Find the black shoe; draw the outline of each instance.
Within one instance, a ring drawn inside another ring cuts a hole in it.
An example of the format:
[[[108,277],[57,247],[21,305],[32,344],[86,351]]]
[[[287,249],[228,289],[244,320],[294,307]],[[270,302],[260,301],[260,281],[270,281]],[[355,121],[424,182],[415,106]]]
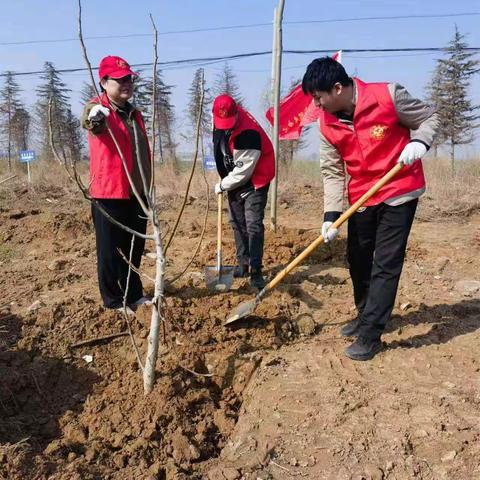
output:
[[[351,321],[347,324],[342,327],[340,331],[341,335],[345,337],[353,337],[358,336],[360,330],[360,326],[361,322],[359,317],[357,317],[357,318]]]
[[[350,346],[346,348],[345,352],[344,352],[346,356],[353,360],[362,361],[369,360],[373,358],[376,354],[382,350],[383,345],[380,339],[370,339],[359,336]]]
[[[250,265],[246,264],[235,265],[233,272],[233,277],[236,278],[244,278],[249,276],[249,266]]]
[[[265,287],[266,283],[266,282],[263,276],[262,271],[261,269],[253,269],[251,270],[250,279],[250,283],[252,287],[261,290]]]

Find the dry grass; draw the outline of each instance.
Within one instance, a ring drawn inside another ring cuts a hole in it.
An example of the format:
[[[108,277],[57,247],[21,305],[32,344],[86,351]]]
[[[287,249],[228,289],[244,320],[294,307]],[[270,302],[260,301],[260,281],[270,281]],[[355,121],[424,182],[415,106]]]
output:
[[[428,220],[442,215],[451,216],[467,216],[480,209],[480,159],[458,160],[455,166],[455,175],[452,175],[451,166],[448,159],[439,157],[429,159],[424,162],[427,185],[427,191],[423,198],[419,213],[421,219]]]
[[[170,197],[183,196],[185,192],[192,165],[192,162],[180,162],[176,169],[169,165],[156,167],[156,175],[157,195],[161,197]],[[189,195],[196,198],[201,198],[205,196],[205,182],[203,176],[203,169],[200,158],[197,162],[190,190]],[[217,173],[209,171],[207,174],[207,180],[212,194],[215,182],[218,182]]]
[[[442,216],[468,215],[480,208],[480,158],[456,161],[456,173],[453,177],[448,159],[442,158],[430,158],[424,162],[427,181],[427,192],[422,199],[419,211],[420,219],[429,220]],[[34,193],[39,192],[48,193],[78,193],[78,188],[70,182],[62,167],[55,162],[33,162],[32,167],[32,184],[28,186],[25,166],[17,163],[13,167],[11,173],[5,165],[0,165],[0,180],[16,173],[17,178],[0,185],[0,200],[14,199],[19,189],[27,188]],[[280,165],[279,197],[287,195],[293,203],[298,199],[298,193],[308,185],[319,194],[318,199],[322,201],[322,179],[318,162],[296,160],[289,168]],[[168,165],[156,167],[156,178],[157,192],[159,199],[164,206],[175,206],[184,195],[191,167],[191,162],[180,162],[177,170]],[[190,197],[205,201],[205,186],[201,161],[199,159],[190,190]],[[213,198],[213,188],[218,179],[216,173],[209,171],[207,175],[211,198]],[[88,163],[82,162],[78,167],[84,181],[88,184]]]

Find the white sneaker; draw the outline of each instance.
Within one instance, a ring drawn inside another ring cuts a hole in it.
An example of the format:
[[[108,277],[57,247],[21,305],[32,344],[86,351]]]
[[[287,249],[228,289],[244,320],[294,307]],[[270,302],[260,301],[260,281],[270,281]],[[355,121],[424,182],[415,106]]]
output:
[[[152,305],[152,299],[151,297],[143,296],[142,297],[132,304],[130,304],[134,306],[147,305]]]
[[[128,306],[126,306],[125,310],[123,307],[119,307],[115,309],[118,312],[122,314],[124,314],[126,310],[127,315],[135,315],[135,312]]]

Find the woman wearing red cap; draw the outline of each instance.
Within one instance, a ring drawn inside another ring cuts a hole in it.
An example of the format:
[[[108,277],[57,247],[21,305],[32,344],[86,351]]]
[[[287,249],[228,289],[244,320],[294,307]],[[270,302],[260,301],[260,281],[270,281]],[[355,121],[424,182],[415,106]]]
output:
[[[144,234],[146,230],[146,220],[127,178],[118,149],[106,127],[107,123],[122,152],[129,172],[136,190],[143,196],[144,190],[140,167],[143,171],[148,186],[151,174],[149,142],[141,113],[127,101],[133,96],[133,82],[136,75],[125,60],[116,56],[107,56],[99,64],[99,77],[102,94],[86,104],[82,118],[82,125],[88,132],[90,159],[90,194],[114,219],[134,230]],[[128,265],[120,255],[119,250],[129,259],[132,234],[114,225],[92,202],[92,216],[96,234],[97,266],[100,293],[105,307],[117,309],[122,307],[128,271]],[[132,307],[149,301],[143,295],[142,285],[139,275],[132,270],[126,302]],[[137,269],[140,265],[145,242],[143,238],[135,237],[132,262]],[[136,147],[135,136],[138,140],[138,151]]]
[[[255,119],[228,95],[220,95],[215,100],[213,106],[213,120],[214,126],[213,137],[215,161],[221,180],[215,187],[215,194],[227,191],[231,222],[234,233],[236,247],[237,265],[234,270],[234,277],[245,277],[250,275],[251,286],[261,289],[265,286],[262,269],[264,238],[264,228],[263,221],[269,185],[274,176],[275,166],[274,151],[271,141]]]

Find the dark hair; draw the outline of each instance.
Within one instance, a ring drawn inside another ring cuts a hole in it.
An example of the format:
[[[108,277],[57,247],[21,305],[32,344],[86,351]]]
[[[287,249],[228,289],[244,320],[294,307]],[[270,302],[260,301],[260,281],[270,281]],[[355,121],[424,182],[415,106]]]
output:
[[[100,80],[99,85],[101,94],[102,93],[106,92],[105,91],[104,87],[102,85]],[[107,80],[108,78],[108,76],[106,76],[101,79],[103,80]]]
[[[347,86],[353,84],[353,82],[346,72],[343,66],[338,62],[330,57],[322,57],[314,60],[309,64],[302,80],[302,91],[307,94],[312,94],[316,91],[330,91],[336,83],[340,83],[343,86]]]

